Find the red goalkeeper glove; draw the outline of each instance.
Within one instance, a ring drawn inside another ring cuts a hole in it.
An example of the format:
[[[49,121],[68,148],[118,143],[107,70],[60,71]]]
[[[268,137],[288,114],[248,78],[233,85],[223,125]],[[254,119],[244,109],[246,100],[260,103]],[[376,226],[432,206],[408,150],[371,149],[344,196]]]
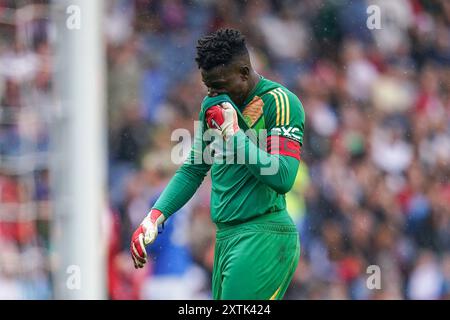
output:
[[[213,106],[209,108],[206,112],[206,120],[209,128],[219,130],[226,141],[240,129],[238,123],[237,115],[236,111],[233,107],[229,102],[224,102],[219,105]]]
[[[146,246],[154,242],[158,234],[158,226],[162,224],[165,220],[165,218],[161,211],[156,209],[152,209],[145,218],[133,234],[132,237],[130,248],[131,253],[135,268],[142,268],[147,261]]]

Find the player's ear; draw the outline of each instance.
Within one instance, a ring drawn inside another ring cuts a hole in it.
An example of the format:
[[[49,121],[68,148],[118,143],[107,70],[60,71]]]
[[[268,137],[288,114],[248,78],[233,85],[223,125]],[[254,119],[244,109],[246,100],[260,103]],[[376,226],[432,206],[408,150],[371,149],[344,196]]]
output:
[[[245,66],[241,66],[239,72],[240,70],[240,75],[242,80],[245,81],[247,81],[249,77],[250,73],[250,68],[248,66],[244,65]]]

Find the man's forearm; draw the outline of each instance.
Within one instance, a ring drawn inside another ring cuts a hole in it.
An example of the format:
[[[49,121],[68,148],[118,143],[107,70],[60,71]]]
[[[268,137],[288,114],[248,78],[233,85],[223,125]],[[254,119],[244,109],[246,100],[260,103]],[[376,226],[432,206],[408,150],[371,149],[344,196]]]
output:
[[[296,157],[280,154],[271,154],[257,147],[245,134],[241,129],[235,134],[236,151],[242,155],[245,151],[246,166],[254,176],[280,194],[286,194],[292,187],[296,177],[299,165],[299,161]]]
[[[184,164],[179,168],[166,187],[156,202],[153,208],[160,210],[166,218],[166,219],[186,204],[192,197],[201,184],[207,173],[196,169],[188,164]]]

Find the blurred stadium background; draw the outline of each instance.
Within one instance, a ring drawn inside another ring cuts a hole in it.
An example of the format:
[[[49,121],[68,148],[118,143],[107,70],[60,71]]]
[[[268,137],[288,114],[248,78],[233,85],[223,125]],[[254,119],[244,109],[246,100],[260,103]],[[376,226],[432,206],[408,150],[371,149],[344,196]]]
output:
[[[286,299],[449,299],[450,293],[450,0],[400,0],[322,0],[287,1],[275,0],[221,1],[205,0],[105,0],[103,19],[106,76],[107,166],[107,211],[100,213],[102,224],[97,235],[106,252],[104,299],[209,299],[215,228],[209,220],[209,179],[205,182],[192,200],[166,223],[164,231],[150,249],[152,262],[143,270],[135,271],[128,250],[131,233],[140,222],[177,167],[170,160],[171,148],[177,143],[169,138],[173,129],[184,128],[191,130],[205,92],[194,59],[197,37],[221,27],[236,27],[246,35],[256,69],[260,74],[285,84],[301,98],[307,115],[303,160],[294,189],[287,195],[289,209],[300,231],[302,253],[298,269]],[[0,299],[45,299],[60,298],[55,289],[56,258],[52,230],[55,217],[54,186],[51,182],[53,149],[51,131],[58,105],[55,90],[55,26],[51,16],[52,1],[0,0]],[[381,29],[369,30],[366,26],[368,5],[377,5],[381,10]],[[370,264],[381,267],[381,290],[369,290],[366,284]]]

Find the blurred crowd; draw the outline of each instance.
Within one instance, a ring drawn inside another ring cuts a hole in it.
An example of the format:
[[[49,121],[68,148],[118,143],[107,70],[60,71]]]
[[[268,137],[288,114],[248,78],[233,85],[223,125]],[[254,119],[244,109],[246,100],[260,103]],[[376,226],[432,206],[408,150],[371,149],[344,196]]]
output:
[[[297,271],[286,295],[286,299],[449,299],[450,293],[450,2],[445,0],[341,0],[249,0],[245,1],[179,0],[112,0],[106,2],[105,30],[107,45],[108,84],[109,198],[112,220],[108,266],[109,297],[113,299],[193,299],[210,298],[215,229],[209,218],[210,181],[208,177],[191,201],[167,221],[157,240],[149,249],[151,260],[145,269],[134,271],[128,250],[131,235],[178,167],[171,159],[172,148],[180,142],[170,138],[174,129],[183,128],[193,132],[201,101],[206,92],[194,61],[196,40],[201,36],[222,27],[234,27],[245,33],[255,70],[267,78],[280,82],[299,96],[306,113],[306,129],[300,169],[292,191],[287,194],[288,209],[300,232],[301,256]],[[48,150],[45,111],[52,106],[51,68],[47,20],[34,19],[18,37],[14,28],[3,22],[15,1],[0,0],[0,178],[0,296],[10,297],[13,289],[32,287],[24,297],[51,298],[48,253],[51,249],[47,229],[50,218],[48,172],[43,154]],[[42,257],[27,271],[17,267],[26,254]],[[380,281],[374,289],[370,285],[374,270],[380,270]],[[367,22],[379,13],[380,28]],[[32,161],[33,170],[23,170],[30,164],[13,159]],[[13,216],[20,217],[20,224],[10,220]]]
[[[51,267],[49,257],[51,212],[50,207],[50,190],[48,170],[49,156],[49,118],[53,100],[51,86],[51,59],[47,28],[48,24],[47,8],[41,5],[22,7],[25,2],[0,0],[0,299],[48,299],[52,297],[51,276]]]

